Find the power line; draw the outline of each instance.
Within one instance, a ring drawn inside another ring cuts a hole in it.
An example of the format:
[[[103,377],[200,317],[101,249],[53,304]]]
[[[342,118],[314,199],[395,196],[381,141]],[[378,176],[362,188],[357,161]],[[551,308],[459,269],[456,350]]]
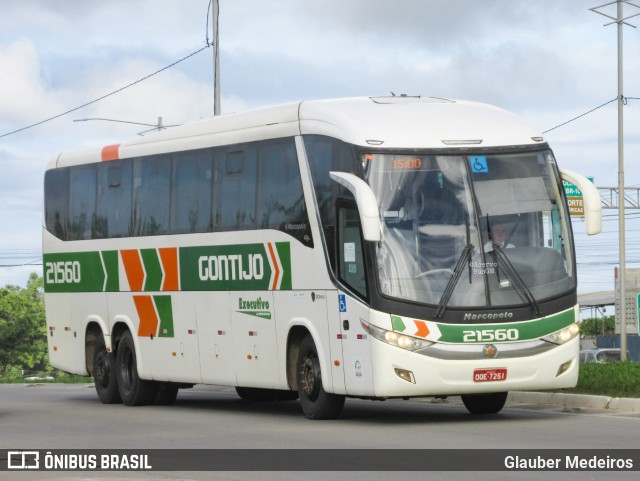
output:
[[[599,106],[592,109],[576,117],[562,123],[542,132],[544,134],[551,131],[568,124],[593,112],[609,104],[618,100],[617,96],[616,98],[610,100],[604,103]]]
[[[111,92],[91,101],[90,101],[79,106],[43,120],[21,128],[4,134],[0,135],[1,138],[29,129],[40,125],[68,114],[88,106],[113,95],[133,86],[158,74],[184,61],[208,48],[211,45],[207,44],[207,45],[164,67],[148,75]]]
[[[0,265],[0,268],[17,267],[23,267],[30,266],[28,267],[34,266],[34,267],[38,266],[42,266],[43,265],[40,261],[40,263],[34,263],[14,264],[4,264]]]

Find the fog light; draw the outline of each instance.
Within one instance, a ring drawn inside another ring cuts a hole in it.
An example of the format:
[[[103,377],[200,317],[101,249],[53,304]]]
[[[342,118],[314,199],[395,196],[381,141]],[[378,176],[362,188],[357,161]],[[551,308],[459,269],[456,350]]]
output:
[[[412,372],[407,370],[396,368],[394,368],[396,375],[402,379],[408,382],[415,384],[415,380],[414,376]]]
[[[570,367],[572,363],[572,361],[567,361],[559,367],[556,377],[558,377],[568,370]]]

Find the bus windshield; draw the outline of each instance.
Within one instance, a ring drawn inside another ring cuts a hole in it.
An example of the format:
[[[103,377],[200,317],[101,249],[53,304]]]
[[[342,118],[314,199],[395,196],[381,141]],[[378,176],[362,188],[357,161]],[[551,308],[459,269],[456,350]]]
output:
[[[364,176],[378,198],[382,225],[382,239],[376,246],[377,272],[381,294],[389,297],[437,306],[436,318],[448,307],[488,307],[529,305],[539,313],[537,302],[565,294],[576,288],[575,270],[569,219],[560,191],[560,184],[552,152],[543,152],[491,155],[445,156],[380,153],[363,155]]]

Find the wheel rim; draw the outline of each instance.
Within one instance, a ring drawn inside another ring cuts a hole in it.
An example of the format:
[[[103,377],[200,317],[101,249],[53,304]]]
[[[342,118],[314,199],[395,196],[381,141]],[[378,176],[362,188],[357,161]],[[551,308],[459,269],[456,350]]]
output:
[[[321,384],[320,371],[318,358],[315,353],[311,353],[303,359],[301,373],[301,379],[304,395],[311,401],[315,402],[319,395]]]

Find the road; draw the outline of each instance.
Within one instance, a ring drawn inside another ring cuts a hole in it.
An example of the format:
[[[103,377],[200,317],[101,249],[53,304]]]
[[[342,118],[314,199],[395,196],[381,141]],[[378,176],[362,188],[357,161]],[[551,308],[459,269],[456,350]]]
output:
[[[308,421],[302,414],[297,402],[261,403],[242,401],[231,388],[197,386],[193,390],[181,390],[175,405],[136,407],[100,404],[92,385],[67,385],[59,384],[19,385],[0,385],[0,449],[189,449],[245,449],[250,448],[273,449],[487,449],[491,448],[510,449],[596,449],[637,448],[640,429],[640,414],[597,411],[565,412],[555,407],[508,405],[498,416],[478,417],[470,416],[457,398],[436,402],[425,400],[375,402],[348,399],[340,419],[331,421]],[[48,480],[77,479],[201,479],[232,480],[255,479],[304,480],[449,479],[461,480],[538,479],[558,479],[558,473],[523,472],[458,472],[454,474],[406,472],[398,465],[398,473],[298,472],[251,473],[238,471],[213,473],[75,472],[1,473],[3,479],[44,479]],[[637,473],[561,472],[561,479],[637,479]]]

